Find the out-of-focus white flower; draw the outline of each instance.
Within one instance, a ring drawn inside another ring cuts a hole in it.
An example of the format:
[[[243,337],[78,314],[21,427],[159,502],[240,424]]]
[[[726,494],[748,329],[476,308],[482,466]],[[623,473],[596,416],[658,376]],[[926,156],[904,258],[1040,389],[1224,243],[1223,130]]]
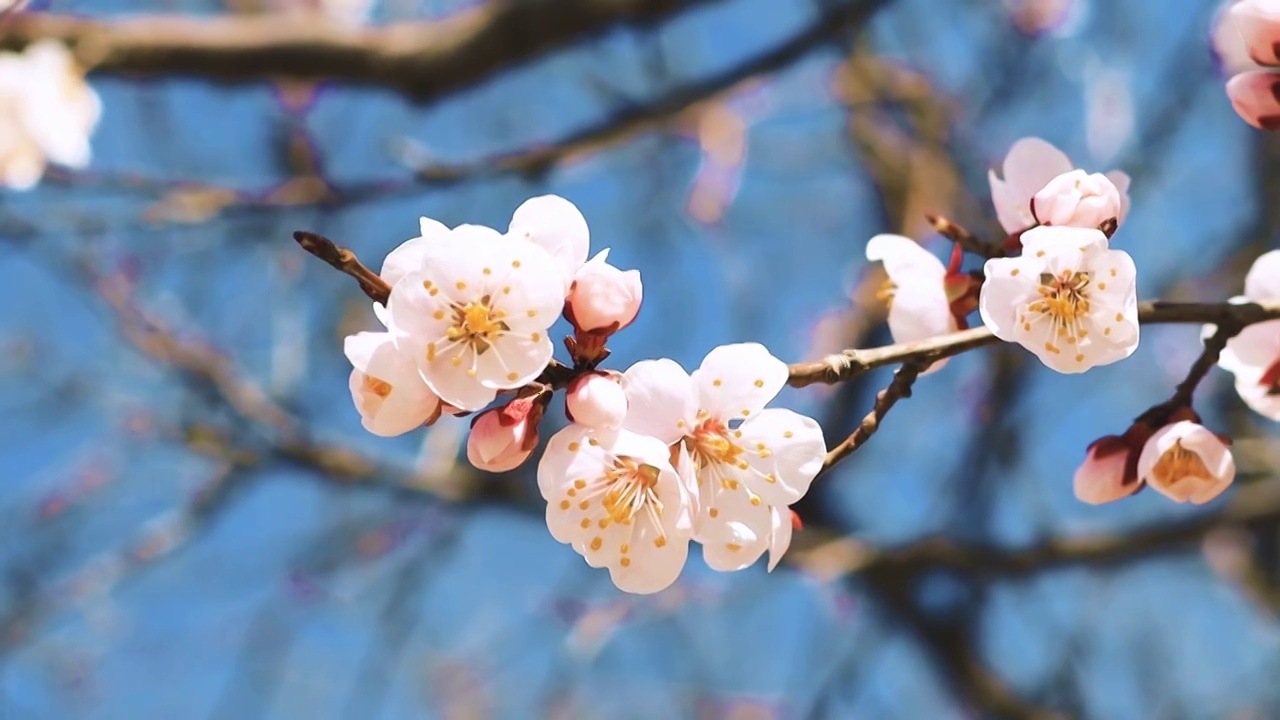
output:
[[[29,189],[37,183],[49,162],[75,168],[87,166],[91,156],[89,138],[101,115],[101,104],[97,94],[85,83],[84,74],[64,45],[47,40],[31,44],[22,54],[0,53],[0,185],[19,190]]]
[[[1235,387],[1239,395],[1253,410],[1272,420],[1280,420],[1280,319],[1249,325],[1228,341],[1219,358],[1218,365],[1235,376]],[[1271,251],[1259,256],[1245,278],[1245,296],[1233,298],[1233,302],[1280,302],[1280,251]],[[1214,332],[1213,326],[1206,326],[1204,333],[1207,337]]]

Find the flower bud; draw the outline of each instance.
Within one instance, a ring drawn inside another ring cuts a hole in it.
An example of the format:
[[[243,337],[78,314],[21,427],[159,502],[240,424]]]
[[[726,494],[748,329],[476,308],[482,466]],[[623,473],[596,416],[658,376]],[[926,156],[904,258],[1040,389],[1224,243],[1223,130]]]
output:
[[[504,472],[514,469],[528,459],[538,442],[538,425],[545,409],[545,402],[536,397],[515,398],[504,406],[480,413],[473,421],[467,444],[467,458],[476,468],[490,472]]]
[[[1100,173],[1088,174],[1078,169],[1057,176],[1034,195],[1032,202],[1033,213],[1040,224],[1096,229],[1107,221],[1119,218],[1121,214],[1121,199],[1120,192],[1112,181]]]
[[[1265,71],[1252,71],[1239,74],[1227,82],[1226,89],[1229,100],[1239,116],[1253,126],[1266,130],[1280,130],[1280,75]]]
[[[577,330],[585,332],[614,332],[630,324],[638,313],[642,299],[642,288],[639,270],[623,271],[607,263],[608,248],[581,266],[575,274],[566,305],[566,316]]]
[[[1133,457],[1133,451],[1124,437],[1111,435],[1099,439],[1089,446],[1085,459],[1074,474],[1074,492],[1078,500],[1086,503],[1096,505],[1112,502],[1134,494],[1141,486],[1130,461]]]
[[[1276,47],[1280,42],[1280,8],[1271,0],[1244,0],[1235,5],[1228,11],[1230,17],[1243,40],[1248,55],[1257,63],[1263,65],[1280,65],[1280,56]]]
[[[585,375],[574,380],[567,389],[566,406],[569,417],[573,422],[592,427],[613,429],[621,426],[627,412],[628,404],[625,394],[619,382],[608,375],[598,372]]]
[[[1142,449],[1137,468],[1138,475],[1155,490],[1178,502],[1206,503],[1224,491],[1231,483],[1235,474],[1235,466],[1232,454],[1222,439],[1201,425],[1184,420],[1165,426],[1153,434]]]

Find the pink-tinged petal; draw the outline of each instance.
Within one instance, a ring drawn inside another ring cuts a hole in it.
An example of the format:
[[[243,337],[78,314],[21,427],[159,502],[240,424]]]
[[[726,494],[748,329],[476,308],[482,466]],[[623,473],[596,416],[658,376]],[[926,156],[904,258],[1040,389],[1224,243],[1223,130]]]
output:
[[[606,261],[609,250],[605,249],[579,268],[574,276],[567,300],[568,307],[566,315],[579,330],[590,332],[594,331],[619,330],[630,324],[638,314],[643,298],[643,291],[639,270],[622,271]]]
[[[1034,225],[1034,219],[1030,210],[1030,202],[1033,195],[1056,176],[1069,171],[1074,167],[1067,155],[1043,139],[1028,137],[1016,141],[1010,149],[1003,163],[1003,179],[998,181],[994,173],[989,173],[994,205],[1001,224],[1008,232],[1013,233]]]
[[[1251,71],[1237,75],[1227,82],[1226,89],[1229,100],[1239,116],[1254,127],[1267,130],[1280,130],[1280,99],[1276,84],[1280,82],[1280,76],[1266,71]]]
[[[1080,501],[1094,505],[1105,504],[1132,495],[1140,486],[1136,478],[1126,478],[1126,471],[1131,452],[1123,439],[1117,436],[1108,436],[1094,443],[1088,450],[1084,462],[1077,468],[1073,480],[1074,494]]]
[[[710,416],[725,421],[747,418],[763,409],[785,385],[789,375],[787,365],[773,355],[760,343],[741,343],[716,347],[710,352],[692,375],[692,383],[697,395],[697,408],[708,412]]]
[[[572,202],[556,195],[545,195],[527,200],[515,211],[508,232],[511,236],[522,237],[539,245],[555,258],[563,272],[567,289],[569,280],[587,259],[589,248],[589,229],[585,218]]]
[[[1252,410],[1273,421],[1280,420],[1280,394],[1274,393],[1271,385],[1263,382],[1262,374],[1243,372],[1236,375],[1235,388],[1240,397]]]
[[[438,411],[439,401],[418,376],[415,360],[395,347],[389,333],[362,332],[347,337],[344,342],[344,351],[354,367],[349,379],[349,388],[355,405],[361,416],[363,426],[372,433],[386,437],[396,436],[420,427]]]
[[[1245,280],[1245,295],[1251,302],[1264,302],[1280,300],[1280,250],[1273,250],[1259,256],[1254,262],[1247,274]]]
[[[1228,0],[1219,6],[1212,21],[1211,44],[1213,54],[1224,77],[1230,77],[1242,72],[1260,67],[1251,57],[1238,27],[1237,22],[1230,9],[1236,4],[1236,0]]]
[[[637,362],[623,374],[622,385],[628,400],[628,412],[623,427],[632,432],[653,437],[667,444],[673,443],[690,431],[695,411],[695,398],[691,378],[675,360],[663,359]]]
[[[1259,378],[1273,365],[1280,361],[1280,320],[1273,320],[1247,326],[1237,335],[1229,340],[1219,358],[1219,364],[1222,368],[1238,375],[1249,374]]]
[[[1256,63],[1263,65],[1280,65],[1280,57],[1277,53],[1277,45],[1280,41],[1280,7],[1272,0],[1242,0],[1228,11],[1236,26],[1248,54]]]
[[[1117,190],[1120,196],[1120,209],[1118,219],[1118,224],[1123,224],[1127,216],[1131,203],[1129,194],[1129,190],[1131,183],[1131,177],[1125,172],[1118,169],[1105,173],[1105,177],[1110,180]]]
[[[569,416],[575,422],[589,426],[613,428],[619,428],[625,419],[627,410],[627,399],[618,377],[601,372],[584,375],[574,380],[566,390],[566,408]]]
[[[771,573],[776,567],[789,547],[793,536],[793,526],[791,520],[791,511],[787,508],[772,507],[771,512],[772,530],[769,547],[769,558],[767,570]]]
[[[1144,446],[1138,462],[1138,474],[1149,486],[1175,501],[1202,504],[1221,494],[1234,479],[1235,465],[1229,448],[1213,433],[1199,424],[1187,421],[1181,421],[1166,426],[1154,433]]]
[[[1095,229],[1110,220],[1118,220],[1121,214],[1121,197],[1118,190],[1108,177],[1098,173],[1090,174],[1078,169],[1057,176],[1035,193],[1033,200],[1033,212],[1040,225],[1061,226]]]
[[[750,467],[742,475],[749,489],[761,497],[766,505],[789,505],[800,499],[807,491],[813,479],[821,469],[826,456],[826,447],[821,428],[815,420],[786,409],[768,408],[743,423],[737,430],[742,434],[733,441],[744,449],[740,456]]]

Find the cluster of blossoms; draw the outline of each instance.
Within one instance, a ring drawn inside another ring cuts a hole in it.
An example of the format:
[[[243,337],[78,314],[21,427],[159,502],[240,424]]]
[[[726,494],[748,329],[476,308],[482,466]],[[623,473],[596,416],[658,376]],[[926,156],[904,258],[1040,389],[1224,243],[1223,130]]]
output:
[[[1127,252],[1110,248],[1112,237],[1127,216],[1129,179],[1124,173],[1094,174],[1075,168],[1067,156],[1043,140],[1028,137],[1014,144],[1003,163],[1003,178],[992,171],[989,177],[995,211],[1008,236],[1001,246],[990,251],[981,272],[964,272],[962,247],[957,243],[948,266],[908,237],[879,235],[867,244],[867,259],[883,262],[889,283],[881,296],[889,300],[889,326],[896,341],[909,343],[967,327],[968,316],[976,309],[986,327],[1001,340],[1021,344],[1049,368],[1064,373],[1079,373],[1129,357],[1139,343],[1135,264]],[[1157,406],[1139,418],[1123,435],[1103,437],[1091,445],[1074,479],[1075,494],[1081,501],[1097,504],[1129,496],[1147,484],[1178,502],[1204,503],[1221,493],[1233,481],[1235,470],[1227,439],[1204,428],[1187,398]],[[1235,374],[1240,395],[1257,411],[1280,420],[1280,320],[1251,326],[1229,342],[1218,364]],[[1263,256],[1249,273],[1244,301],[1254,302],[1280,299],[1280,251]]]
[[[89,138],[101,115],[101,104],[97,95],[86,83],[83,72],[63,45],[53,41],[41,41],[27,47],[23,53],[0,53],[0,186],[18,190],[30,189],[40,180],[48,163],[80,168],[87,165],[90,158]]]
[[[423,217],[419,234],[387,255],[379,275],[392,288],[386,306],[373,306],[384,331],[356,333],[345,340],[345,351],[353,366],[349,389],[366,429],[383,436],[397,435],[431,423],[441,415],[475,413],[466,454],[475,467],[494,472],[511,470],[529,459],[539,442],[538,427],[557,387],[563,387],[569,425],[550,438],[537,468],[538,485],[547,504],[547,522],[553,536],[579,553],[594,567],[606,567],[618,588],[637,593],[657,592],[674,582],[686,562],[690,540],[701,542],[707,565],[726,572],[751,566],[768,550],[771,570],[790,544],[795,517],[788,507],[802,497],[823,465],[827,447],[816,421],[785,409],[765,407],[789,380],[788,366],[757,343],[716,347],[691,374],[669,359],[640,361],[621,374],[600,369],[609,337],[632,322],[640,309],[642,288],[638,271],[622,271],[607,262],[608,249],[588,261],[589,231],[581,212],[564,198],[543,195],[518,207],[506,233],[478,225],[447,226]],[[566,341],[572,366],[554,364],[550,327],[561,315],[574,327]],[[497,407],[488,407],[504,394],[514,395]]]
[[[1280,77],[1274,71],[1280,67],[1280,0],[1241,0],[1230,4],[1219,14],[1213,34],[1214,48],[1226,71],[1232,75],[1226,85],[1227,94],[1237,113],[1245,120],[1257,128],[1280,131]]]

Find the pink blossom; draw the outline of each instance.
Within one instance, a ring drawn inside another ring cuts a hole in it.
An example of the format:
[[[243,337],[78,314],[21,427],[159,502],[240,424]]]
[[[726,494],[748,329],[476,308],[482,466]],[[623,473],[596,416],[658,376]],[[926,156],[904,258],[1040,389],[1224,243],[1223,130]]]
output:
[[[617,378],[602,372],[594,372],[582,376],[574,380],[567,389],[566,406],[571,421],[584,425],[599,428],[616,428],[621,426],[625,418],[627,410],[627,398]]]
[[[1077,169],[1055,177],[1034,195],[1032,203],[1033,214],[1040,225],[1063,226],[1094,229],[1100,228],[1105,222],[1119,218],[1121,207],[1120,194],[1116,187],[1106,176],[1097,173],[1089,174]]]
[[[502,407],[481,412],[473,421],[467,444],[467,458],[476,468],[490,472],[504,472],[514,469],[528,459],[538,442],[538,425],[543,415],[545,404],[534,397],[514,399]]]
[[[1235,464],[1229,448],[1219,437],[1201,425],[1185,420],[1165,426],[1152,435],[1142,450],[1137,467],[1139,477],[1158,492],[1178,502],[1204,504],[1219,495],[1232,483],[1235,473]]]
[[[1280,55],[1276,46],[1280,43],[1280,6],[1273,0],[1242,0],[1228,11],[1242,39],[1248,55],[1259,65],[1280,65]]]
[[[1003,179],[998,177],[994,170],[989,171],[988,178],[997,215],[1003,227],[1010,233],[1016,233],[1036,225],[1036,220],[1031,209],[1031,201],[1034,195],[1056,177],[1074,170],[1075,166],[1067,155],[1051,144],[1039,138],[1027,137],[1019,140],[1011,147],[1002,165]],[[1129,204],[1128,192],[1129,176],[1121,171],[1112,171],[1105,175],[1118,190],[1121,199],[1118,222],[1123,223]]]
[[[1234,375],[1236,391],[1251,409],[1272,420],[1280,420],[1280,320],[1274,320],[1249,325],[1228,341],[1218,360],[1218,365]],[[1274,303],[1280,301],[1280,251],[1273,250],[1262,255],[1255,261],[1245,278],[1245,295],[1231,300],[1238,303],[1245,302]],[[1212,326],[1205,326],[1204,335],[1211,335],[1216,329]]]
[[[1266,130],[1280,130],[1280,75],[1260,70],[1245,72],[1237,75],[1227,82],[1226,89],[1229,100],[1239,116],[1253,126]]]
[[[1130,496],[1141,487],[1131,466],[1131,459],[1137,461],[1125,438],[1118,436],[1106,436],[1090,444],[1084,461],[1076,471],[1073,481],[1075,497],[1083,502],[1095,505],[1107,503]]]
[[[637,315],[642,301],[642,286],[639,271],[633,270],[623,271],[606,262],[609,250],[605,249],[580,267],[574,275],[566,306],[566,316],[578,330],[586,332],[613,332],[629,325]]]

